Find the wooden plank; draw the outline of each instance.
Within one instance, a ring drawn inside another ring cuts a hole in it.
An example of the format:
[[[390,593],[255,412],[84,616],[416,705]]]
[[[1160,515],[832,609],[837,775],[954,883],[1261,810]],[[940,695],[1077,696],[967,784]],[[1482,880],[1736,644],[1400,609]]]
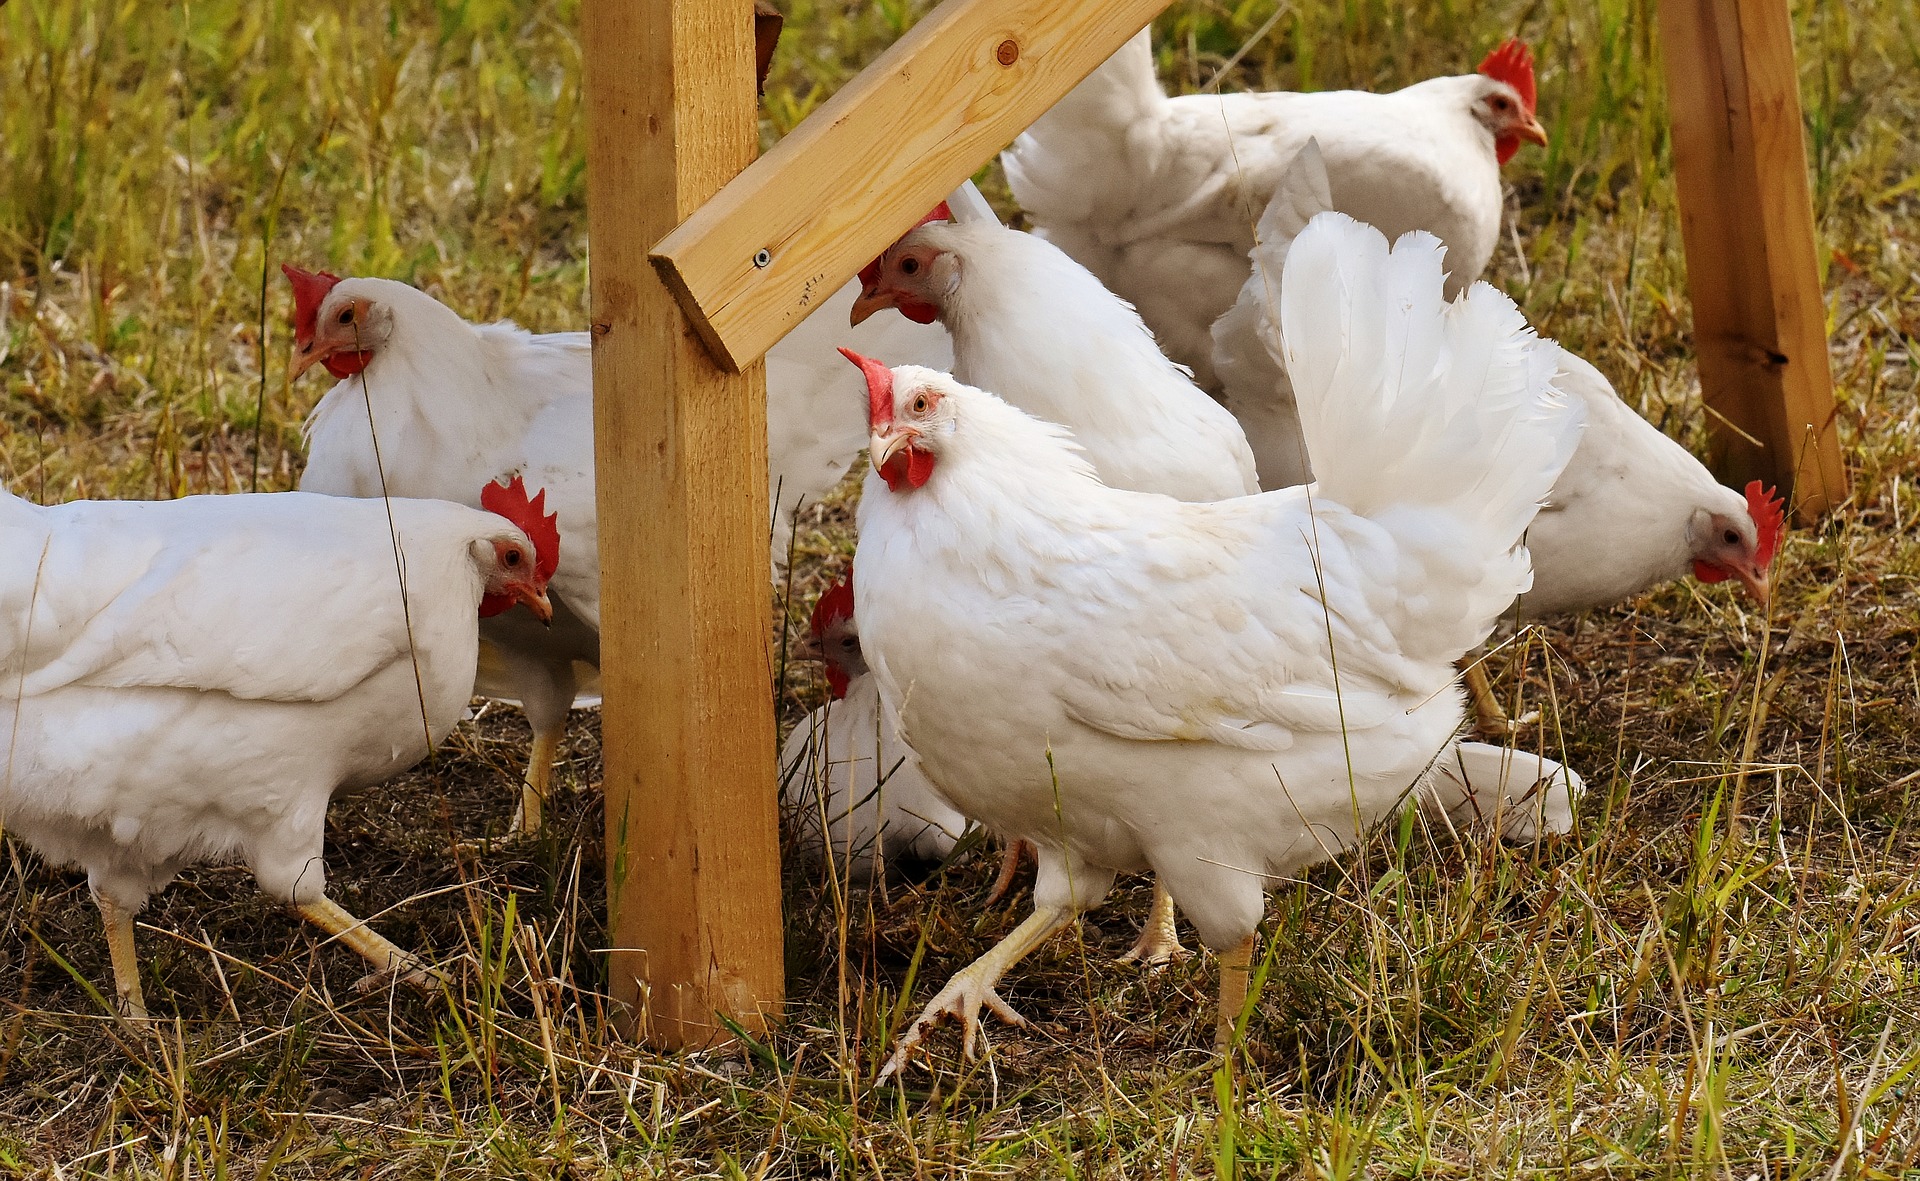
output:
[[[1719,477],[1740,487],[1755,477],[1788,490],[1798,518],[1808,522],[1848,494],[1839,444],[1790,19],[1786,0],[1660,0],[1660,17],[1683,236],[1694,312],[1695,345],[1712,440],[1711,463]]]
[[[708,347],[729,369],[751,364],[810,312],[1157,15],[1170,0],[946,0],[655,248],[653,259]]]
[[[762,1031],[782,1000],[783,979],[773,715],[770,690],[764,372],[724,373],[713,364],[646,259],[646,248],[755,158],[757,141],[752,0],[585,0],[581,21],[588,108],[590,250],[598,512],[602,568],[602,721],[609,893],[610,988],[649,1043],[669,1048],[715,1044],[729,1036],[716,1013]]]

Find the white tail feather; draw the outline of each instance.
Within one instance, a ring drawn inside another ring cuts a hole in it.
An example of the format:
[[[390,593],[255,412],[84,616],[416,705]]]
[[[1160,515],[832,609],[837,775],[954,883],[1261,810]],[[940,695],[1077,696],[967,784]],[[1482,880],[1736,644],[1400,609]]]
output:
[[[972,180],[967,180],[946,198],[946,203],[954,221],[963,224],[979,222],[991,222],[996,225],[1001,224],[997,215]]]
[[[1318,496],[1376,521],[1427,571],[1408,610],[1429,627],[1425,645],[1471,647],[1532,578],[1515,548],[1578,443],[1584,409],[1552,388],[1561,350],[1536,336],[1510,299],[1482,282],[1449,305],[1444,299],[1443,244],[1429,233],[1408,233],[1391,250],[1378,230],[1338,213],[1322,213],[1292,243],[1281,284],[1280,317],[1286,368],[1291,377],[1302,431],[1314,460]],[[1431,576],[1439,568],[1452,572],[1447,580]]]

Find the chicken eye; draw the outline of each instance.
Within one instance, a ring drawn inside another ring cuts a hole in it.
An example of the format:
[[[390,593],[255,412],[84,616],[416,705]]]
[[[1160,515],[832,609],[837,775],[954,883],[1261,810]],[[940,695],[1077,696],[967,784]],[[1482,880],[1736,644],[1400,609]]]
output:
[[[1724,534],[1724,541],[1729,545],[1735,545],[1739,544],[1741,539],[1739,535],[1736,531],[1729,529]]]
[[[900,263],[902,273],[906,275],[911,276],[917,273],[919,266],[917,259],[911,257],[907,257]]]
[[[926,413],[928,406],[928,400],[925,394],[923,393],[916,396],[910,407],[911,412],[917,415]]]
[[[509,568],[517,567],[522,562],[522,554],[517,550],[510,550],[505,554],[504,563]]]
[[[851,650],[857,646],[857,640],[852,637],[845,637],[841,642],[841,646],[845,649]]]
[[[341,312],[338,318],[338,322],[343,325],[347,325],[352,323],[354,314],[353,309],[350,306]]]

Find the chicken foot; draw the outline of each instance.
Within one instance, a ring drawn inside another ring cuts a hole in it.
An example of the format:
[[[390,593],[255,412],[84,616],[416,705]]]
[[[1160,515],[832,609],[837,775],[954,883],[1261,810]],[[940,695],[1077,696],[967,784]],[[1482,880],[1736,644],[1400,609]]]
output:
[[[295,905],[298,913],[375,965],[377,972],[355,983],[356,991],[375,986],[390,977],[397,977],[400,983],[422,987],[437,983],[440,976],[416,956],[392,943],[329,898],[322,896],[313,902]]]
[[[530,835],[540,833],[544,823],[544,805],[549,796],[554,767],[565,732],[565,718],[553,728],[535,731],[526,773],[523,780],[521,802],[509,829],[512,835]]]
[[[1138,962],[1151,967],[1185,960],[1190,954],[1181,944],[1176,927],[1174,901],[1164,886],[1156,878],[1152,907],[1133,947],[1118,960],[1122,963]]]
[[[1216,1050],[1223,1053],[1230,1049],[1233,1043],[1236,1025],[1246,1005],[1254,937],[1251,933],[1239,945],[1219,956],[1220,978],[1220,994],[1216,1028]]]
[[[961,1020],[964,1032],[963,1051],[968,1059],[976,1058],[976,1044],[980,1031],[979,1010],[984,1006],[1010,1025],[1022,1028],[1028,1024],[995,990],[1000,978],[1022,958],[1075,920],[1078,912],[1070,907],[1038,908],[990,950],[957,973],[929,1003],[900,1040],[876,1080],[876,1086],[903,1069],[912,1052],[943,1017],[952,1016]]]
[[[103,922],[115,983],[116,1005],[121,1016],[134,1021],[145,1021],[148,1017],[140,982],[138,957],[134,940],[134,912],[124,909],[105,895],[95,894],[95,901]]]

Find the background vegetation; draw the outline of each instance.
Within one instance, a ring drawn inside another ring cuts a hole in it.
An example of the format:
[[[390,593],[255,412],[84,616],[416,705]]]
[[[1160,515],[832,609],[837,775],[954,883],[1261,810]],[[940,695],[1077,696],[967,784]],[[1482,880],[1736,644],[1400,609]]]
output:
[[[461,967],[448,997],[351,993],[360,965],[260,898],[241,869],[194,870],[146,911],[140,933],[151,1006],[176,1018],[159,1045],[132,1042],[105,1017],[106,955],[82,880],[9,841],[0,868],[0,1168],[26,1176],[1189,1176],[1895,1176],[1916,1167],[1920,822],[1915,816],[1917,426],[1920,11],[1904,0],[1796,5],[1795,22],[1853,500],[1784,550],[1769,618],[1720,589],[1682,586],[1533,638],[1505,674],[1547,718],[1528,738],[1581,770],[1592,790],[1575,834],[1537,849],[1502,849],[1409,823],[1277,896],[1265,931],[1265,987],[1246,1051],[1224,1070],[1210,1054],[1210,958],[1151,974],[1112,965],[1145,907],[1138,886],[1017,972],[1008,995],[1037,1028],[991,1031],[992,1056],[966,1065],[948,1036],[905,1094],[866,1089],[890,1035],[940,979],[1016,922],[1026,898],[981,909],[989,859],[966,855],[921,881],[847,891],[795,860],[788,871],[791,1023],[747,1058],[662,1058],[609,1039],[598,995],[600,816],[591,793],[564,802],[547,841],[500,847],[526,737],[517,714],[485,710],[435,765],[335,808],[328,857],[343,903]],[[286,384],[284,260],[419,283],[473,320],[510,316],[537,330],[579,327],[586,314],[583,144],[576,3],[12,0],[0,26],[0,480],[38,501],[286,488],[300,471],[299,421],[323,387]],[[1513,31],[1533,42],[1551,146],[1508,166],[1510,236],[1490,273],[1543,329],[1595,361],[1654,422],[1698,447],[1702,429],[1669,164],[1653,0],[1180,1],[1158,26],[1161,74],[1183,90],[1205,86],[1244,46],[1225,87],[1389,87],[1470,66]],[[914,21],[919,0],[793,0],[764,112],[770,142]],[[846,493],[810,513],[789,620],[851,553]],[[576,722],[566,775],[583,786],[598,776],[591,716]],[[786,720],[817,699],[817,685],[781,684]]]

